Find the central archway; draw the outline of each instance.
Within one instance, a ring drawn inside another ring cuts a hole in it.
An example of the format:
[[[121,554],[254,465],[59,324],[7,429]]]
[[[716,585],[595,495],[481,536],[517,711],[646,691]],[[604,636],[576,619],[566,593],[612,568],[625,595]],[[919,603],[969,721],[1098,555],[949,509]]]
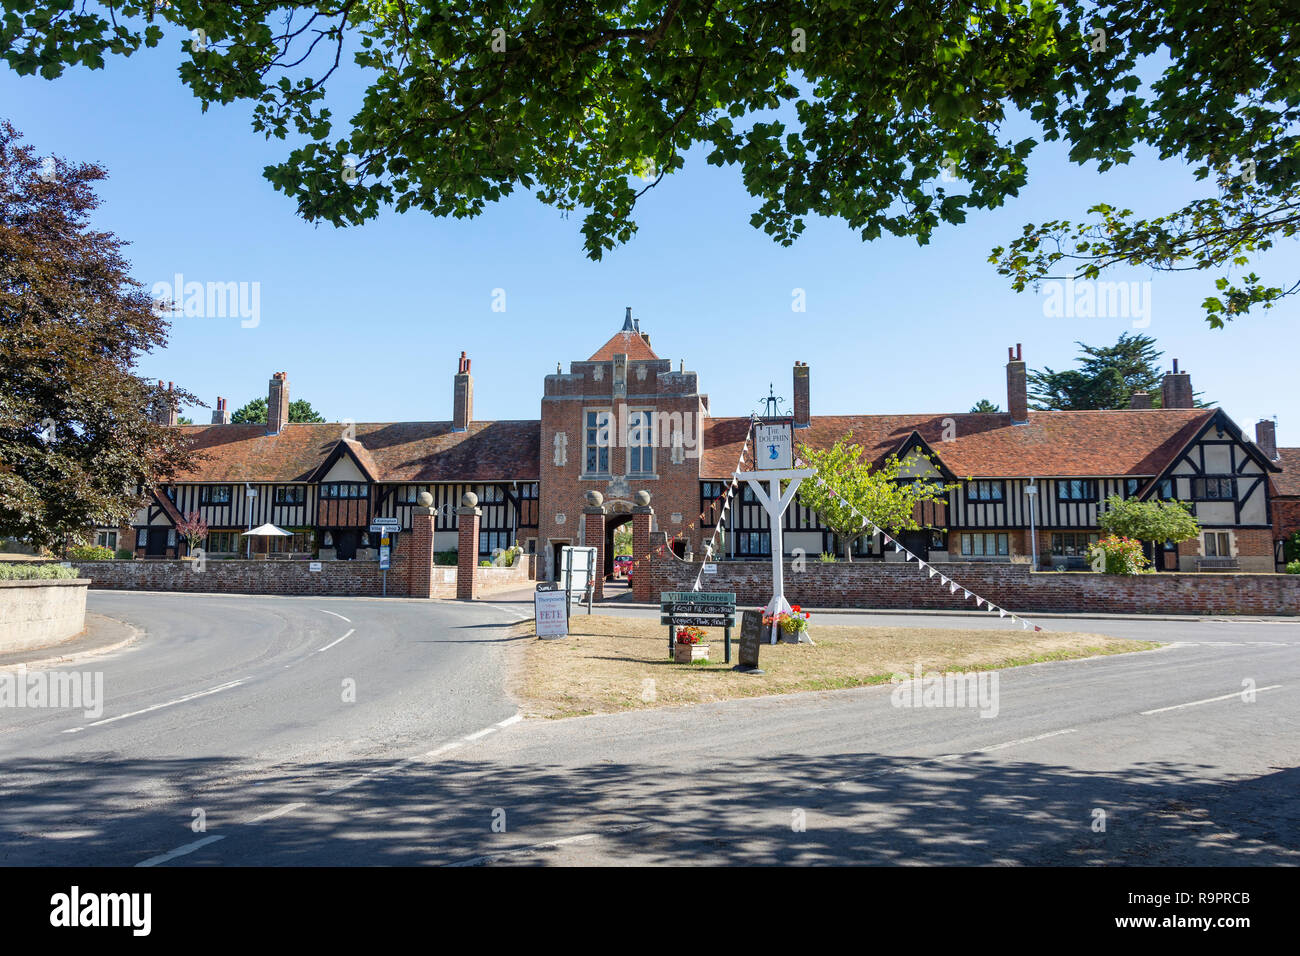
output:
[[[603,554],[603,581],[610,582],[614,580],[614,566],[615,550],[614,539],[615,531],[632,520],[632,511],[633,505],[630,501],[615,500],[607,502],[607,512],[605,524],[605,536]]]

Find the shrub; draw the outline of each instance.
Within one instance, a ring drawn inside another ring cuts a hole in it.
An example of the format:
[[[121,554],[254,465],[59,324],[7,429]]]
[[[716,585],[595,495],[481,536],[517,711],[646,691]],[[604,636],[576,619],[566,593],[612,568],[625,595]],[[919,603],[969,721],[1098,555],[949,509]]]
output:
[[[1285,567],[1286,573],[1291,574],[1296,574],[1300,575],[1300,560],[1295,560],[1288,563]]]
[[[23,580],[68,579],[78,577],[77,569],[54,564],[22,563],[11,562],[9,563],[0,563],[0,580]]]
[[[836,556],[827,552],[822,552],[819,559],[821,563],[836,563]]]
[[[1130,538],[1108,535],[1089,547],[1088,558],[1094,570],[1117,575],[1136,575],[1144,572],[1150,562],[1143,553],[1141,541]]]
[[[67,554],[68,560],[79,561],[89,561],[110,560],[114,558],[114,552],[108,548],[96,545],[76,545],[68,548]]]
[[[116,559],[131,560],[135,558],[135,552],[128,549],[119,549],[115,554]]]
[[[438,566],[455,566],[458,562],[458,554],[456,550],[448,550],[434,553],[434,564]]]

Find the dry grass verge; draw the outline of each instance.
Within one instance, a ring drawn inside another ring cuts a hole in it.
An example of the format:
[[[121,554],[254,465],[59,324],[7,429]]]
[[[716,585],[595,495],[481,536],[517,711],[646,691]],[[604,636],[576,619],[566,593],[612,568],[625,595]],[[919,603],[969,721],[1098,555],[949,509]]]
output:
[[[918,661],[923,671],[983,670],[1152,649],[1157,643],[1120,639],[1092,633],[855,626],[818,626],[811,632],[816,645],[762,645],[759,663],[765,675],[742,675],[723,663],[722,634],[710,631],[710,663],[674,664],[667,659],[667,630],[653,619],[574,614],[570,637],[548,641],[534,639],[532,620],[515,625],[517,659],[511,688],[527,715],[557,718],[805,691],[833,690],[887,683],[896,672],[911,675]],[[738,660],[738,629],[733,632],[733,664]]]

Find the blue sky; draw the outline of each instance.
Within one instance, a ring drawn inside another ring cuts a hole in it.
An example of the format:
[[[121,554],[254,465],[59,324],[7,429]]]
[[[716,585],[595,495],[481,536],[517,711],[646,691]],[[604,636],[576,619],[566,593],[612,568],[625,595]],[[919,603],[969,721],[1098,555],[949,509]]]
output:
[[[698,372],[715,414],[746,414],[773,383],[788,401],[793,359],[811,364],[813,414],[964,411],[982,397],[1004,406],[1006,348],[1021,341],[1030,367],[1070,367],[1079,341],[1105,345],[1133,326],[1130,319],[1046,318],[1043,294],[1013,292],[986,260],[990,248],[1015,236],[1024,222],[1079,217],[1098,199],[1155,215],[1205,193],[1186,168],[1145,156],[1107,175],[1069,164],[1060,145],[1041,146],[1030,157],[1030,186],[1006,206],[941,230],[928,247],[892,237],[865,244],[840,221],[816,220],[793,247],[783,249],[747,223],[757,203],[744,192],[737,171],[709,166],[698,155],[641,200],[638,236],[596,264],[584,258],[577,215],[568,220],[527,196],[512,197],[471,222],[386,212],[378,221],[344,230],[304,223],[261,174],[291,148],[251,131],[248,106],[215,107],[206,114],[174,75],[179,53],[171,43],[93,72],[76,68],[53,82],[0,70],[0,110],[44,156],[51,153],[108,167],[97,223],[128,240],[134,275],[148,286],[182,272],[186,280],[260,283],[260,325],[244,329],[237,318],[176,318],[169,347],[142,360],[141,373],[182,385],[208,402],[227,395],[233,408],[264,393],[272,371],[288,372],[293,398],[306,398],[330,420],[442,420],[450,417],[452,375],[461,349],[473,359],[476,419],[533,418],[539,414],[542,375],[589,355],[620,327],[625,306],[632,306],[659,355]],[[1300,445],[1300,392],[1294,385],[1299,303],[1293,299],[1215,331],[1201,317],[1199,302],[1213,291],[1213,274],[1137,272],[1112,277],[1152,282],[1149,334],[1192,375],[1193,384],[1252,434],[1256,418],[1278,416],[1280,444]],[[1296,246],[1289,242],[1255,263],[1266,282],[1294,282]],[[793,289],[805,289],[807,312],[791,311]],[[355,81],[345,76],[336,98],[356,94]],[[506,311],[491,309],[496,288],[505,291]],[[208,409],[188,412],[205,423]]]

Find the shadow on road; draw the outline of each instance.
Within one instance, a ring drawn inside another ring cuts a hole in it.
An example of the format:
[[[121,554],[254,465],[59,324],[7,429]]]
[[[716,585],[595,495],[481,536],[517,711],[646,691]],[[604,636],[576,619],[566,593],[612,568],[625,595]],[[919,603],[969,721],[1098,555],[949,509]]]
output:
[[[925,762],[867,753],[824,757],[790,754],[756,760],[719,760],[688,772],[636,764],[510,766],[469,757],[424,763],[351,762],[256,769],[257,780],[231,779],[252,769],[230,760],[40,760],[0,763],[0,865],[121,865],[134,863],[210,834],[226,839],[175,862],[182,864],[444,864],[504,853],[504,863],[587,862],[665,864],[1071,864],[1204,865],[1295,864],[1300,861],[1300,772],[1293,768],[1241,782],[1205,783],[1204,767],[1160,762],[1119,774],[1091,773],[1049,764],[996,762],[986,758]],[[256,825],[245,822],[278,806],[300,800],[305,807]],[[322,791],[368,773],[372,777],[335,796],[320,796]],[[597,839],[547,847],[539,843],[597,833]],[[206,835],[190,829],[195,808],[206,813]],[[1097,810],[1105,811],[1106,832],[1094,832]]]

